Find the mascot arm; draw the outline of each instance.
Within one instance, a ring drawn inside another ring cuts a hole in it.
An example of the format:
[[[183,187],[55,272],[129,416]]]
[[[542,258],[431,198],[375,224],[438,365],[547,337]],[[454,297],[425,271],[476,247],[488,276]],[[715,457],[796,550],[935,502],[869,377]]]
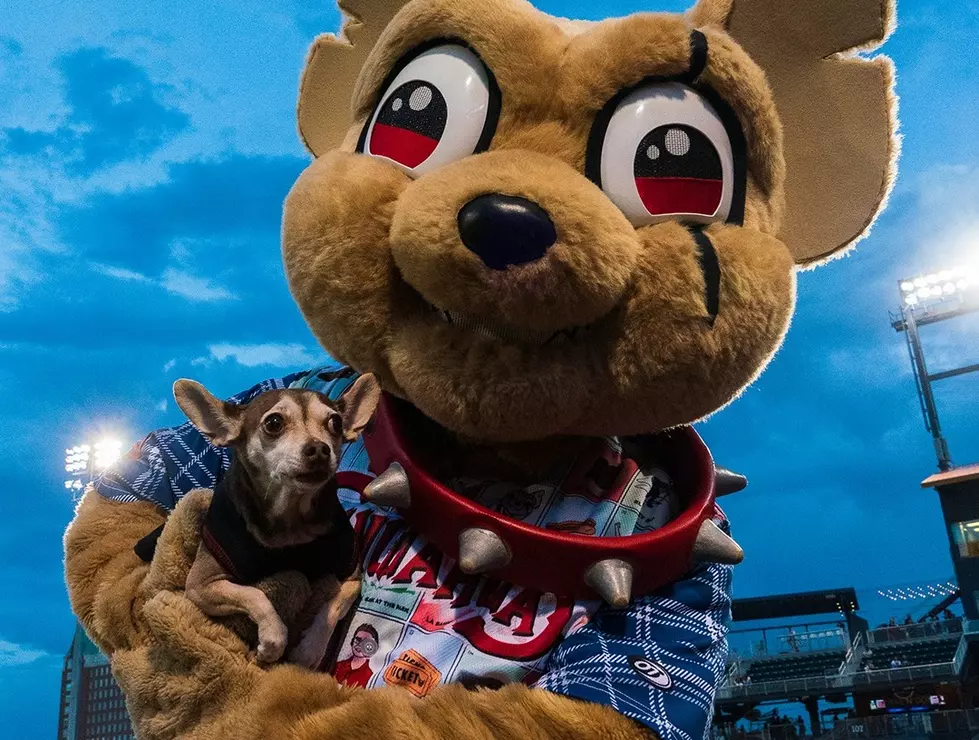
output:
[[[400,688],[366,690],[339,685],[332,677],[283,664],[266,671],[249,660],[247,644],[227,626],[206,618],[182,593],[182,585],[198,542],[198,523],[209,501],[204,491],[184,496],[164,525],[151,565],[141,561],[132,550],[135,543],[165,520],[162,510],[150,503],[112,501],[91,490],[84,497],[66,537],[67,576],[73,607],[92,638],[111,655],[114,674],[125,692],[131,717],[140,738],[242,738],[290,737],[321,740],[332,738],[375,740],[380,737],[433,738],[601,738],[649,740],[649,731],[611,708],[516,684],[497,690],[468,691],[458,684],[441,687],[421,701]]]
[[[726,635],[730,619],[732,566],[713,564],[699,566],[680,581],[634,601],[627,609],[601,608],[590,622],[565,637],[553,652],[546,672],[535,686],[581,700],[610,705],[623,714],[647,726],[662,738],[705,737],[712,719],[716,690],[724,675],[728,653]],[[726,532],[729,526],[720,511],[714,521]]]
[[[444,685],[421,701],[399,688],[366,691],[343,686],[330,676],[283,665],[264,671],[249,660],[247,643],[229,627],[206,618],[182,593],[186,574],[197,548],[199,520],[207,506],[207,493],[189,493],[192,489],[213,485],[226,460],[188,426],[152,433],[86,493],[65,536],[66,576],[72,607],[91,638],[111,657],[114,673],[127,696],[128,708],[140,738],[270,737],[292,735],[298,738],[377,738],[379,733],[403,737],[502,738],[612,738],[649,740],[649,730],[611,708],[568,690],[570,682],[552,691],[512,684],[497,691],[468,691],[459,685]],[[243,402],[266,389],[302,383],[302,374],[260,384],[231,400]],[[134,550],[137,541],[162,528],[151,564],[143,561]]]
[[[455,737],[650,737],[649,727],[660,737],[700,736],[709,724],[714,691],[723,671],[726,653],[724,624],[730,609],[730,567],[701,566],[681,582],[637,601],[625,610],[601,609],[590,623],[568,635],[554,651],[546,674],[532,688],[515,684],[496,691],[467,692],[460,686],[444,686],[419,701],[400,689],[364,691],[341,686],[331,677],[283,665],[264,672],[247,659],[247,645],[234,631],[205,617],[181,593],[199,541],[199,521],[206,508],[209,494],[192,489],[213,486],[228,461],[189,425],[151,434],[85,495],[65,539],[67,578],[73,608],[93,640],[112,657],[115,672],[129,699],[130,712],[142,736],[153,738],[183,734],[194,738],[220,734],[240,722],[259,736],[300,721],[306,737],[355,737],[392,729],[413,737],[434,734]],[[232,399],[244,401],[265,389],[300,384],[310,377],[336,378],[337,392],[350,380],[342,370],[332,367],[261,384]],[[299,589],[277,580],[264,585],[281,614],[295,613]],[[153,563],[145,563],[134,551],[134,544],[161,527]]]
[[[65,536],[65,554],[66,580],[72,609],[93,641],[107,654],[134,646],[140,639],[139,615],[145,598],[145,584],[150,572],[150,565],[142,561],[134,551],[134,544],[165,521],[165,512],[155,505],[145,501],[126,503],[109,500],[90,490],[83,498],[77,509],[75,517]]]

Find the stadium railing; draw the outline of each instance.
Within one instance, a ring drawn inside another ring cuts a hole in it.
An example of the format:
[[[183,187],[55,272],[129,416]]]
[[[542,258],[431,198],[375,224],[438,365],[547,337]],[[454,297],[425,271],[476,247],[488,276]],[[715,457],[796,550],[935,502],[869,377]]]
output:
[[[963,619],[962,622],[964,632],[969,633],[973,633],[979,632],[979,620],[973,620]]]
[[[957,675],[954,662],[936,664],[868,670],[857,672],[850,677],[854,686],[897,683],[907,681],[949,678]]]
[[[770,696],[798,696],[850,686],[850,681],[841,681],[841,676],[816,676],[803,678],[768,681],[739,686],[735,685],[721,686],[717,692],[717,698],[721,700],[759,698]]]
[[[837,675],[768,681],[742,685],[721,685],[717,691],[717,699],[723,701],[739,699],[761,699],[767,697],[779,697],[784,698],[809,695],[813,693],[847,690],[861,686],[898,684],[914,681],[947,679],[958,675],[955,662],[927,665],[882,669]]]
[[[863,645],[863,637],[861,633],[858,633],[847,651],[845,655],[839,671],[840,675],[847,674],[851,674],[859,670],[862,659],[866,649]]]
[[[849,645],[849,636],[845,630],[832,621],[819,623],[786,625],[773,627],[731,630],[728,637],[730,649],[747,659],[797,655],[839,649],[846,649]]]
[[[955,635],[962,633],[963,628],[962,619],[957,619],[918,623],[907,625],[896,625],[881,627],[868,632],[868,644],[873,645]]]
[[[822,740],[862,740],[866,738],[923,738],[947,740],[957,740],[971,737],[979,731],[979,710],[970,709],[851,718],[838,722],[832,730],[822,735]]]
[[[953,668],[955,675],[960,675],[968,652],[969,643],[967,639],[961,639],[958,646],[955,654],[953,658]]]

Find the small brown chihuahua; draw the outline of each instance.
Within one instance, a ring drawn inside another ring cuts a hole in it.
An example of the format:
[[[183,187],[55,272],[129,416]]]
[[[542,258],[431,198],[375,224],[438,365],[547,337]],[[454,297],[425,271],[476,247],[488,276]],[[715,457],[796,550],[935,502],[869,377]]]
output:
[[[380,388],[373,374],[364,374],[335,403],[321,393],[307,390],[278,390],[262,393],[244,406],[221,401],[194,380],[178,380],[173,388],[176,402],[199,431],[215,445],[232,448],[232,467],[216,487],[202,530],[202,540],[186,582],[186,596],[210,617],[244,613],[258,625],[258,646],[254,657],[263,664],[280,660],[288,643],[287,628],[264,593],[250,584],[283,570],[298,570],[308,577],[315,593],[325,594],[325,602],[289,657],[291,662],[315,669],[323,659],[334,630],[360,594],[360,574],[355,559],[354,532],[338,500],[335,475],[343,442],[355,440],[370,421],[380,398]]]

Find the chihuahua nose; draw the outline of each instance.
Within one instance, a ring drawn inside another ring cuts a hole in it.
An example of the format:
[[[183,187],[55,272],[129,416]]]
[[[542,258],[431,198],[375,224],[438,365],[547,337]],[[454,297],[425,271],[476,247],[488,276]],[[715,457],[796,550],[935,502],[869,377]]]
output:
[[[510,266],[523,264],[540,259],[557,240],[556,229],[548,213],[537,204],[527,199],[499,194],[488,194],[473,199],[460,210],[458,217],[458,227],[463,243],[491,269],[503,270]]]
[[[315,462],[328,461],[330,458],[330,448],[325,443],[319,442],[307,442],[303,449],[303,455],[306,460],[310,462]]]

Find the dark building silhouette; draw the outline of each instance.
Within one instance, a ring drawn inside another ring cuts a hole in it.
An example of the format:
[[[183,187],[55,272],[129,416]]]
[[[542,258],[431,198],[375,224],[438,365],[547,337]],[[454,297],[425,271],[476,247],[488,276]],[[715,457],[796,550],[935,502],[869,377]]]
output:
[[[136,740],[126,709],[124,696],[113,678],[108,660],[89,639],[80,625],[78,625],[69,650],[65,657],[62,678],[60,718],[58,736],[59,740]]]

